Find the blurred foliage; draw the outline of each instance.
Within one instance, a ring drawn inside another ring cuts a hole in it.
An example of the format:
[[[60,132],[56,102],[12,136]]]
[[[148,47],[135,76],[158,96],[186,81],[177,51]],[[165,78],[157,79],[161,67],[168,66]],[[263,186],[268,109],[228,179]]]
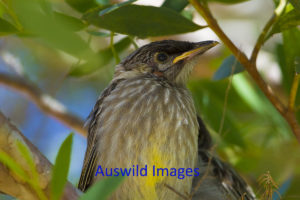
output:
[[[51,199],[53,200],[57,200],[61,199],[66,182],[67,182],[67,178],[70,165],[71,153],[73,138],[73,134],[70,134],[65,140],[62,144],[56,157],[56,160],[52,170],[51,191]]]
[[[58,87],[56,76],[65,81],[71,80],[76,81],[89,80],[90,88],[97,91],[112,77],[113,70],[112,66],[118,57],[122,58],[134,49],[136,39],[146,38],[152,40],[154,36],[166,38],[170,35],[180,34],[195,31],[204,28],[193,21],[194,11],[186,0],[165,0],[160,7],[136,5],[134,0],[126,1],[91,0],[67,0],[63,1],[31,0],[0,0],[0,36],[6,36],[3,40],[19,51],[27,48],[38,60],[38,70],[45,70],[44,76],[39,77],[32,69],[24,68],[24,74],[35,80],[43,88],[43,80],[49,78],[51,74],[55,79],[48,81]],[[193,95],[197,109],[212,133],[217,145],[217,150],[221,156],[232,164],[248,178],[256,192],[262,189],[256,180],[268,170],[279,185],[279,190],[286,191],[283,197],[295,196],[300,199],[299,187],[300,181],[300,152],[299,145],[295,140],[287,124],[258,88],[236,60],[228,51],[223,49],[219,51],[219,56],[205,57],[209,69],[214,71],[213,80],[195,77],[187,84]],[[277,83],[270,82],[277,96],[285,102],[288,100],[295,72],[299,70],[300,56],[300,6],[298,0],[290,0],[284,12],[275,23],[267,34],[266,42],[272,43],[275,48],[268,48],[264,50],[273,55],[280,68],[281,80]],[[72,136],[70,135],[61,146],[53,169],[52,192],[53,199],[59,199],[63,187],[66,183],[71,152]],[[107,179],[97,183],[80,199],[92,199],[101,194],[106,197],[119,185],[122,179]],[[27,180],[30,176],[3,152],[0,152],[0,160],[22,179]],[[204,0],[209,4],[213,2],[227,5],[244,2],[246,0]],[[300,121],[300,95],[298,91],[296,103],[298,121]],[[30,156],[26,150],[21,146],[28,164],[32,167]],[[29,183],[39,192],[36,186],[36,177]],[[58,66],[68,66],[60,70]],[[279,35],[282,39],[276,40]],[[33,173],[35,169],[31,167]]]

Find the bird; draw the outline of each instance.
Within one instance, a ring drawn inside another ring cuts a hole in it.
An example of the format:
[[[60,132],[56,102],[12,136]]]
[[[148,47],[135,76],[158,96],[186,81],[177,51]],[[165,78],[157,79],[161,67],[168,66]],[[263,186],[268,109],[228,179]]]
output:
[[[228,164],[217,157],[212,151],[213,143],[209,132],[199,114],[197,114],[192,96],[186,85],[193,70],[201,58],[202,54],[218,44],[218,42],[212,40],[197,42],[170,40],[162,40],[149,43],[137,49],[116,65],[113,78],[108,86],[102,92],[88,118],[86,125],[88,132],[86,151],[78,188],[84,192],[97,181],[102,180],[105,176],[96,176],[100,165],[102,169],[122,169],[143,166],[147,166],[147,176],[128,176],[116,191],[110,196],[110,200],[129,200],[133,199],[160,200],[195,199],[204,200],[238,199],[251,200],[256,198],[251,188],[237,172]],[[175,170],[180,169],[197,169],[199,173],[181,179],[167,174],[159,176],[152,173],[158,168]]]

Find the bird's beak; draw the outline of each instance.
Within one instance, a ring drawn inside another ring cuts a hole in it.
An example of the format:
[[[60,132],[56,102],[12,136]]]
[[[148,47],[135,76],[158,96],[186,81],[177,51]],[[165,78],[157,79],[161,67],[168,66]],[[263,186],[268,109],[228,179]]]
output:
[[[189,59],[197,55],[199,55],[203,53],[213,47],[220,43],[216,41],[205,41],[197,43],[195,48],[189,51],[185,52],[178,56],[173,60],[173,64],[174,64],[181,60],[188,59]]]

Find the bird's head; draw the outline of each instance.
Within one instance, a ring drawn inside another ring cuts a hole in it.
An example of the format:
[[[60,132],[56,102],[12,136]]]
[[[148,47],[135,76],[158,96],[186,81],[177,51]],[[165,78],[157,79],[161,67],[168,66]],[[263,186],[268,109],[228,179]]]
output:
[[[215,41],[206,41],[194,43],[192,42],[169,40],[164,40],[162,41],[153,42],[141,47],[132,53],[127,57],[118,65],[116,69],[115,78],[131,78],[140,76],[144,76],[148,74],[164,78],[172,83],[179,84],[185,84],[192,70],[196,64],[201,54],[219,43]]]

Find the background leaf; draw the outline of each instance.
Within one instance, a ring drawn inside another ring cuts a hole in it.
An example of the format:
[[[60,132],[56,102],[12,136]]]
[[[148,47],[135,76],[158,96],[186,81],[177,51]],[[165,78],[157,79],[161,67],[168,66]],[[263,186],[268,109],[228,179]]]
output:
[[[19,32],[18,31],[14,26],[5,20],[0,18],[0,36],[2,36],[12,34]]]
[[[289,1],[294,7],[294,8],[298,10],[299,13],[300,11],[300,1],[298,0],[289,0]]]
[[[73,138],[73,134],[70,134],[65,140],[62,144],[59,150],[53,167],[51,185],[51,199],[54,200],[59,200],[63,192],[65,184],[66,184],[70,163]]]
[[[97,62],[97,65],[88,62],[84,64],[77,66],[74,67],[69,74],[69,76],[72,76],[77,77],[87,75],[97,70],[106,65],[114,59],[113,54],[111,47],[108,47],[108,48],[101,50],[98,52],[99,60],[100,60],[98,64]],[[129,46],[131,43],[131,39],[127,37],[114,44],[116,52],[119,54],[129,47]]]
[[[141,37],[157,36],[170,35],[194,31],[203,28],[203,27],[195,24],[182,16],[173,10],[161,7],[146,6],[132,5],[128,5],[122,7],[100,17],[98,11],[93,11],[85,14],[83,18],[90,23],[105,29],[111,30],[111,31],[124,34]]]
[[[94,1],[96,0],[65,0],[71,7],[80,12],[85,12],[90,9],[93,8],[97,7],[98,6],[96,2]]]
[[[162,7],[164,7],[174,10],[178,12],[182,11],[188,4],[188,1],[186,0],[165,0],[163,4],[162,3]]]
[[[248,0],[209,0],[207,1],[218,2],[228,4],[243,3],[241,2],[250,1]]]
[[[113,5],[100,11],[99,14],[99,16],[101,16],[105,14],[107,14],[117,9],[130,4],[136,1],[137,0],[130,0],[116,4]]]
[[[215,73],[213,77],[213,80],[220,80],[228,77],[232,74],[236,74],[241,72],[245,70],[243,66],[239,63],[233,55],[231,55],[225,59],[221,65]]]
[[[299,25],[300,25],[300,12],[294,9],[286,13],[281,16],[280,17],[273,26],[270,32],[266,38],[266,40],[272,36],[273,35],[280,32],[293,28]]]
[[[122,182],[124,181],[125,177],[121,176],[117,176],[115,177],[108,177],[101,180],[97,182],[90,188],[89,188],[87,192],[81,196],[79,200],[105,200],[111,195],[113,191],[117,189]]]

